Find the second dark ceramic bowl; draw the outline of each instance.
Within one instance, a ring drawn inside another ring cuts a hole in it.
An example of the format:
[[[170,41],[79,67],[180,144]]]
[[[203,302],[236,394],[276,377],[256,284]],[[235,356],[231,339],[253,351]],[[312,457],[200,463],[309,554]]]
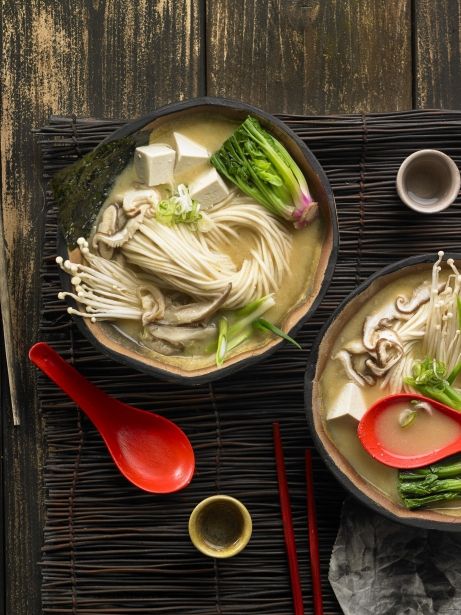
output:
[[[318,203],[325,230],[325,234],[319,262],[314,278],[311,291],[305,300],[291,310],[280,327],[292,336],[313,313],[319,304],[332,278],[338,250],[338,227],[334,197],[328,180],[318,161],[306,145],[280,120],[251,105],[224,99],[205,97],[169,105],[159,109],[147,116],[129,123],[113,133],[104,143],[109,143],[136,134],[137,138],[148,133],[173,119],[205,112],[241,122],[250,114],[258,118],[263,126],[284,144],[305,174],[311,193]],[[259,361],[276,350],[282,342],[279,338],[270,340],[262,346],[250,351],[244,351],[232,357],[221,366],[187,370],[162,362],[158,357],[140,353],[137,347],[128,343],[126,338],[117,337],[105,323],[93,323],[77,317],[76,321],[80,329],[95,346],[117,360],[147,373],[185,384],[198,384],[215,380]],[[69,251],[62,235],[58,248],[61,256],[74,260],[78,258],[77,251]],[[62,281],[67,290],[71,287],[68,276],[64,275]]]
[[[308,423],[316,446],[328,468],[344,487],[367,506],[391,519],[408,525],[430,529],[461,531],[461,517],[441,513],[431,509],[408,510],[403,505],[392,501],[357,472],[350,462],[338,449],[328,433],[324,416],[320,383],[323,372],[331,357],[333,346],[340,335],[344,326],[365,303],[388,284],[406,275],[420,271],[428,271],[429,280],[433,264],[436,259],[435,254],[424,254],[399,261],[375,273],[352,292],[334,312],[321,330],[312,349],[305,377],[305,403]],[[445,255],[445,260],[450,257],[457,261],[461,261],[461,254],[451,253]]]

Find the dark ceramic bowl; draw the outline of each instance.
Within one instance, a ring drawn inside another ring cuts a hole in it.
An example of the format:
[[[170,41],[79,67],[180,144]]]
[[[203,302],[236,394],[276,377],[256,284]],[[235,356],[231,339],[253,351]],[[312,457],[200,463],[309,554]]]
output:
[[[427,270],[430,275],[435,258],[435,254],[424,254],[399,261],[375,273],[349,295],[335,311],[320,331],[312,349],[305,377],[305,403],[309,427],[319,453],[332,473],[347,490],[372,509],[395,521],[421,528],[455,531],[461,531],[461,518],[431,510],[408,510],[402,505],[393,502],[358,473],[329,437],[322,411],[322,400],[320,386],[320,380],[331,355],[333,347],[344,326],[364,304],[370,300],[376,293],[390,283],[410,273]],[[461,260],[461,253],[445,254],[445,260],[450,257],[456,260]]]
[[[311,193],[318,203],[325,230],[320,259],[312,284],[312,291],[303,302],[294,307],[286,317],[281,326],[285,332],[294,335],[299,328],[313,313],[319,304],[331,280],[337,256],[338,242],[338,229],[334,197],[328,180],[317,159],[303,142],[280,120],[250,105],[223,99],[205,97],[169,105],[159,109],[145,117],[129,123],[116,131],[97,148],[134,136],[138,145],[147,142],[148,133],[171,119],[204,112],[242,122],[249,113],[258,118],[264,126],[285,145],[306,176]],[[264,345],[254,350],[245,351],[230,358],[221,368],[211,367],[196,369],[190,371],[166,364],[156,357],[140,353],[134,342],[131,347],[126,338],[117,337],[112,328],[103,323],[93,323],[77,317],[76,322],[89,341],[116,360],[150,374],[185,384],[198,384],[215,380],[259,361],[275,351],[282,342],[279,338],[270,340]],[[69,250],[65,239],[61,233],[59,244],[59,254],[74,261],[79,258],[77,250]],[[62,275],[62,281],[65,288],[70,290],[70,282],[67,275]]]

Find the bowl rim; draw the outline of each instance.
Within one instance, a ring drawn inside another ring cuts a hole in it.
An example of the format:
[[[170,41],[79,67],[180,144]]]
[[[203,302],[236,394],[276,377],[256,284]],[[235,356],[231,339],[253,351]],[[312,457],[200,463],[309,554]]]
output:
[[[402,508],[406,513],[406,517],[401,517],[380,504],[355,485],[351,478],[337,466],[327,450],[315,427],[312,397],[313,399],[313,386],[316,375],[318,357],[323,338],[346,306],[366,290],[377,280],[382,277],[396,272],[400,269],[411,267],[416,265],[435,262],[436,258],[434,253],[426,253],[412,256],[394,262],[380,269],[371,275],[352,291],[336,308],[321,328],[313,343],[307,364],[304,379],[304,404],[308,427],[316,448],[328,469],[339,482],[347,491],[372,510],[381,514],[391,520],[406,525],[426,529],[461,532],[461,517],[457,520],[452,516],[447,516],[447,520],[436,520],[420,518],[417,512]],[[461,261],[461,252],[445,252],[444,259],[451,258]]]
[[[129,121],[109,135],[94,148],[128,136],[154,121],[162,117],[202,106],[212,107],[216,109],[230,109],[238,112],[246,111],[255,115],[286,134],[297,146],[313,171],[319,178],[325,192],[330,221],[331,249],[326,259],[326,264],[318,292],[307,311],[291,328],[288,333],[293,336],[315,312],[323,298],[332,280],[339,249],[339,231],[335,198],[328,177],[314,154],[305,144],[283,121],[253,105],[239,101],[224,98],[203,96],[165,105],[138,119]],[[117,361],[137,370],[173,383],[189,386],[197,386],[215,381],[256,363],[270,356],[284,343],[283,339],[275,340],[270,347],[254,356],[246,357],[229,365],[200,374],[175,373],[169,370],[167,365],[163,368],[147,364],[141,359],[135,359],[107,346],[96,338],[83,319],[77,316],[71,316],[81,332],[99,351]],[[69,254],[68,247],[59,225],[58,226],[57,254],[67,258]],[[69,276],[60,270],[61,285],[67,291],[71,290]],[[69,305],[77,306],[74,300],[68,300]]]

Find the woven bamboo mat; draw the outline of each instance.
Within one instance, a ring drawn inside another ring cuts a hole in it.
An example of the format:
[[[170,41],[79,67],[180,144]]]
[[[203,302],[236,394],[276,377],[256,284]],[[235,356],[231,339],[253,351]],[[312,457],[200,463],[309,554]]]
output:
[[[280,420],[286,453],[306,612],[312,613],[306,525],[303,451],[310,443],[303,407],[303,376],[312,341],[327,316],[356,285],[377,269],[399,258],[422,252],[460,248],[461,222],[459,206],[435,217],[416,216],[399,203],[393,184],[401,160],[412,151],[426,147],[442,149],[461,164],[461,112],[422,111],[401,113],[315,117],[281,116],[314,151],[328,175],[336,197],[341,233],[341,248],[333,282],[318,312],[298,336],[303,351],[286,346],[262,363],[216,383],[189,389],[159,381],[120,365],[97,353],[78,332],[57,297],[60,284],[54,260],[56,249],[56,217],[50,192],[46,192],[46,230],[42,276],[43,308],[41,336],[101,388],[128,403],[162,413],[178,423],[191,438],[197,456],[197,473],[190,487],[178,494],[162,497],[145,494],[128,484],[115,470],[97,433],[71,402],[44,377],[39,378],[38,393],[46,427],[47,446],[44,479],[46,494],[46,522],[41,566],[43,613],[90,615],[143,614],[226,615],[288,615],[293,612],[278,500],[271,431],[272,421]],[[201,498],[216,493],[225,493],[244,500],[253,516],[254,534],[248,548],[236,558],[217,562],[199,555],[188,541],[187,515]],[[37,133],[42,149],[44,180],[89,150],[119,126],[120,122],[54,117]],[[344,493],[315,454],[314,462],[325,615],[341,613],[327,580],[330,551],[336,535]]]

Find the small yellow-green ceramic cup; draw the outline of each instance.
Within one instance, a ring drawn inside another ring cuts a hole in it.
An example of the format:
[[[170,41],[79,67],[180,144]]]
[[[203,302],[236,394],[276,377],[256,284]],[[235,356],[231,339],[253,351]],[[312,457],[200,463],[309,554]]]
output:
[[[199,503],[192,512],[189,519],[189,534],[194,546],[205,555],[216,558],[227,558],[235,556],[247,545],[252,533],[252,520],[247,508],[238,500],[232,497],[223,495],[217,495],[206,498]]]

